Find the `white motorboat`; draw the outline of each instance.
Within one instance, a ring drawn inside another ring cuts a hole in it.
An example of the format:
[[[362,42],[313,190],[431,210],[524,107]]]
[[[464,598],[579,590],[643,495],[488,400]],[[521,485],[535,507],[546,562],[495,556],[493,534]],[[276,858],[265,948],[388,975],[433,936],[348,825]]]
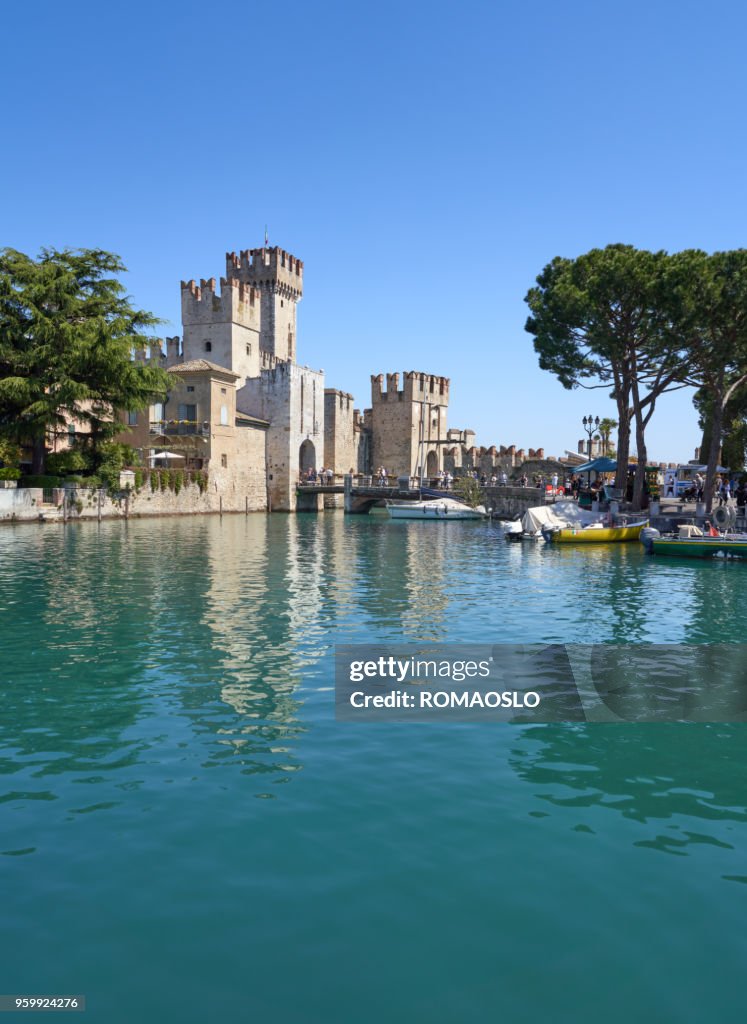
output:
[[[482,519],[486,517],[486,510],[481,506],[474,508],[450,498],[443,498],[438,500],[405,502],[398,503],[388,502],[386,506],[386,511],[392,519],[425,520],[449,521]]]

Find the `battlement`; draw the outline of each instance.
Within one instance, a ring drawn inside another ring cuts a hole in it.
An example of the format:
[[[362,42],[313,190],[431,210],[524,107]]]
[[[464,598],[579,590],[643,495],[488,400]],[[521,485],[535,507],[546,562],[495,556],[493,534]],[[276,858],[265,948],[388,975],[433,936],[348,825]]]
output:
[[[371,375],[372,401],[375,403],[379,401],[391,401],[398,400],[424,402],[434,405],[448,405],[450,380],[445,377],[413,371],[404,373],[404,385],[401,391],[399,387],[399,373],[386,373],[386,390],[384,390],[384,374]]]
[[[153,367],[165,368],[167,364],[166,361],[166,356],[162,348],[162,343],[160,338],[153,338],[147,348],[136,348],[133,354],[133,361],[137,363]]]
[[[220,293],[216,289],[216,278],[201,279],[198,286],[194,280],[181,282],[182,309],[182,320],[184,324],[222,322],[234,321],[258,330],[260,313],[259,291],[252,284],[236,279],[220,278]]]
[[[420,372],[410,371],[404,375],[404,384],[405,398],[411,400],[426,401],[436,404],[448,405],[450,380],[442,376],[427,374]]]
[[[281,292],[289,298],[297,300],[301,298],[303,290],[303,262],[286,251],[278,247],[241,250],[237,256],[235,252],[226,253],[226,274],[229,279],[235,279],[263,288],[268,287]]]
[[[265,370],[271,370],[278,366],[279,364],[287,362],[287,360],[282,359],[263,349],[259,353],[260,359],[260,369]]]

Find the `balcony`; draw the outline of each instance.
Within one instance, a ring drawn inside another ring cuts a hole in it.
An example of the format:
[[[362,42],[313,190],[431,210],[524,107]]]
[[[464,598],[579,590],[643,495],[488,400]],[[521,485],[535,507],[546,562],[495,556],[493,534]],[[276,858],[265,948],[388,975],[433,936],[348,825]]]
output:
[[[151,421],[149,431],[151,435],[170,436],[210,436],[210,421],[172,420]]]

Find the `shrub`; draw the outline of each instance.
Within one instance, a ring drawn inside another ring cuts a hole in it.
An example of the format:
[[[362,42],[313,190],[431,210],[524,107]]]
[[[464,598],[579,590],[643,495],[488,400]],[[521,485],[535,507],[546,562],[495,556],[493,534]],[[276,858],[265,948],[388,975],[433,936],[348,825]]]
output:
[[[20,446],[14,442],[7,438],[0,438],[0,461],[7,468],[15,468],[19,466],[22,453]]]
[[[121,470],[132,463],[135,452],[129,445],[113,442],[107,442],[100,446],[98,456],[98,473],[108,488],[113,491],[119,490],[119,479]]]
[[[454,483],[453,489],[456,495],[473,508],[480,504],[483,499],[482,490],[478,482],[474,478],[468,477],[459,477]]]
[[[49,473],[63,475],[90,470],[90,460],[85,453],[76,448],[72,448],[61,452],[51,453],[46,457],[46,467]]]
[[[184,474],[182,470],[176,470],[173,477],[174,491],[177,496],[183,487],[184,481]]]
[[[160,481],[159,479],[160,487],[161,492],[165,492],[167,488],[169,483],[168,478],[168,470],[163,470],[159,472]]]
[[[81,487],[92,488],[97,488],[102,486],[102,478],[98,476],[91,476],[73,475],[65,478],[64,483],[74,483]]]
[[[135,472],[135,489],[140,489],[143,487],[145,476],[143,469],[137,467],[134,472]]]
[[[150,473],[150,484],[152,492],[154,492],[159,489],[160,485],[160,474],[158,470],[152,470]]]
[[[30,474],[19,478],[19,482],[22,487],[33,488],[48,488],[59,487],[61,483],[60,477],[49,475],[32,475]]]
[[[199,470],[194,473],[194,480],[197,484],[201,495],[204,494],[207,489],[207,485],[208,481],[206,472],[202,470]]]
[[[11,467],[0,468],[0,480],[17,480],[21,477],[21,473],[20,469]]]

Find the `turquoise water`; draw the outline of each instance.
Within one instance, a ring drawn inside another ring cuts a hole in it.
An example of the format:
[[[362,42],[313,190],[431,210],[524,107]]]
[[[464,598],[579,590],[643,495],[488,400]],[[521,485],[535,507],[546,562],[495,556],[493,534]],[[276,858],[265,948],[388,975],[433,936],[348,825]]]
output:
[[[101,1022],[271,1021],[280,1024],[351,1022],[721,1021],[742,1018],[747,938],[747,731],[740,725],[355,725],[334,721],[332,654],[335,643],[439,640],[492,642],[743,642],[747,566],[647,560],[635,545],[588,550],[505,544],[490,524],[393,523],[329,514],[5,527],[0,530],[0,631],[3,656],[0,737],[0,992],[87,995],[86,1021]]]

